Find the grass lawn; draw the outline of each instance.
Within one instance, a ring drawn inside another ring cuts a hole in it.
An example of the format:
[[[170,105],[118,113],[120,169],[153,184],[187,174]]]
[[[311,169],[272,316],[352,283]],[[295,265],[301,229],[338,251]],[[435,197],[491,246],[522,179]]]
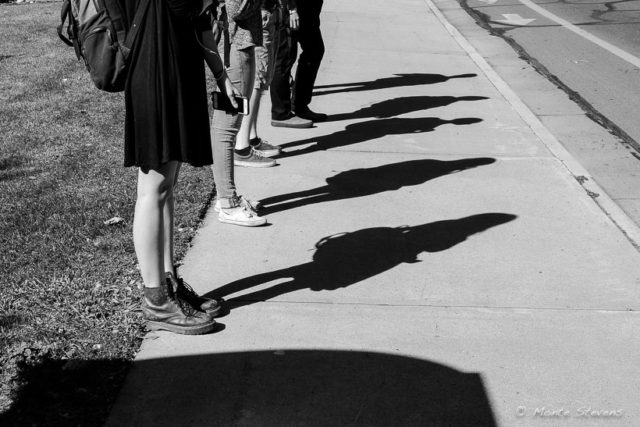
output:
[[[0,8],[0,227],[0,425],[102,425],[143,336],[143,326],[138,308],[141,293],[131,234],[135,191],[136,169],[123,167],[123,140],[124,102],[122,94],[108,94],[95,89],[85,69],[76,59],[73,51],[58,39],[56,32],[61,2],[15,4],[2,2]],[[210,201],[212,177],[208,168],[197,169],[185,165],[181,171],[176,212],[177,256],[182,257]],[[115,217],[123,218],[122,222],[110,226],[104,222]]]

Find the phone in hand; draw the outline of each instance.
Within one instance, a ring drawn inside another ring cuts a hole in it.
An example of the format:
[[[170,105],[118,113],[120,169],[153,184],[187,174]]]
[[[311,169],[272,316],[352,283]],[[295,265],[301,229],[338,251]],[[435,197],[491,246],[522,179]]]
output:
[[[212,103],[214,109],[221,110],[227,112],[240,114],[245,115],[249,114],[249,107],[248,98],[241,96],[234,96],[235,101],[238,105],[238,108],[234,108],[229,98],[226,94],[219,91],[214,91],[211,93]]]

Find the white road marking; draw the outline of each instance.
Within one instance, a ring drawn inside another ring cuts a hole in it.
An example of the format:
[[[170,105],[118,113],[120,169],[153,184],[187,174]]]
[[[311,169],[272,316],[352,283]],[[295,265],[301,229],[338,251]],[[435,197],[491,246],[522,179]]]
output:
[[[478,1],[489,4],[491,5],[496,3],[499,0],[478,0]]]
[[[509,25],[525,26],[536,20],[534,19],[524,18],[517,14],[501,14],[506,19],[500,20],[496,20],[495,22],[501,23]]]
[[[579,183],[587,192],[598,193],[599,197],[592,199],[624,234],[636,248],[640,247],[640,228],[604,190],[594,181],[589,173],[566,149],[527,106],[460,32],[445,18],[443,14],[436,6],[432,0],[423,0],[427,6],[449,33],[474,62],[531,129],[540,139],[554,156],[563,164],[570,174],[576,177],[587,177],[588,179]]]
[[[561,25],[565,28],[575,33],[597,45],[611,53],[628,62],[636,67],[640,68],[640,58],[637,57],[603,40],[559,17],[539,6],[530,0],[519,0],[519,2],[545,17]]]

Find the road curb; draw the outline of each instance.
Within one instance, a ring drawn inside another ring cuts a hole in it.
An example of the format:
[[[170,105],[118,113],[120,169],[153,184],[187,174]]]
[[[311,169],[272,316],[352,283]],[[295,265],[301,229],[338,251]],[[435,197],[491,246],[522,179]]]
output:
[[[547,148],[564,166],[600,208],[621,231],[636,249],[640,251],[640,229],[619,206],[596,182],[591,175],[564,147],[531,110],[468,41],[446,18],[432,0],[422,0],[446,30],[479,68],[488,79]]]

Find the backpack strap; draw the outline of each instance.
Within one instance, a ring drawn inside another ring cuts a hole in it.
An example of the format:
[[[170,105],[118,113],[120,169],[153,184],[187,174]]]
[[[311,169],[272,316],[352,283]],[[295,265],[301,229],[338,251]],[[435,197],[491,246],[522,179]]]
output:
[[[69,39],[72,39],[70,28],[71,28],[72,22],[71,9],[70,0],[64,0],[61,9],[61,23],[57,28],[57,32],[61,40],[66,44],[73,47],[73,42]],[[66,21],[68,22],[67,37],[63,36],[63,29]]]
[[[150,4],[150,0],[143,0],[139,3],[135,14],[128,31],[124,21],[124,14],[119,0],[99,0],[97,3],[99,7],[107,12],[121,49],[126,59],[134,42],[140,26]]]
[[[96,2],[99,9],[107,14],[111,24],[111,30],[115,31],[116,38],[122,45],[122,41],[126,39],[127,30],[124,19],[125,15],[120,1],[116,0],[99,0]],[[125,0],[128,1],[132,0]]]
[[[57,28],[57,32],[61,40],[66,44],[73,47],[77,58],[80,60],[83,58],[80,46],[78,42],[78,24],[73,14],[70,0],[64,0],[61,9],[61,23]],[[63,36],[63,30],[66,22],[67,27],[66,30],[67,36]]]
[[[131,25],[129,31],[124,40],[123,46],[126,50],[125,51],[125,57],[128,56],[129,52],[132,47],[135,40],[141,24],[143,19],[150,4],[150,0],[141,0],[141,2],[138,6],[137,10]]]

